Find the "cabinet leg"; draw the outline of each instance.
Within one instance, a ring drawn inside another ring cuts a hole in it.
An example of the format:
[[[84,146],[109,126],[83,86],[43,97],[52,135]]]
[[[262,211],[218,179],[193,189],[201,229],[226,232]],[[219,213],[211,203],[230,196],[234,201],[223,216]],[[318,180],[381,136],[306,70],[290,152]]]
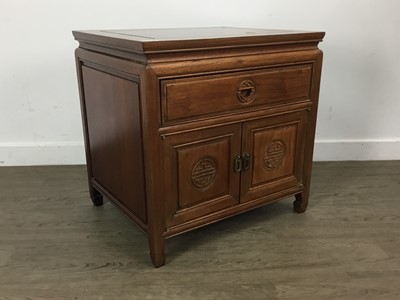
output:
[[[154,237],[149,237],[150,250],[150,254],[151,260],[153,264],[156,268],[163,266],[165,263],[165,237],[161,236],[156,238]]]
[[[303,213],[306,209],[308,205],[308,203],[309,195],[307,195],[303,192],[304,193],[296,194],[295,196],[296,200],[293,203],[293,207],[295,212],[299,213]]]
[[[97,190],[91,186],[89,186],[90,195],[92,202],[94,206],[99,206],[103,205],[103,195]]]

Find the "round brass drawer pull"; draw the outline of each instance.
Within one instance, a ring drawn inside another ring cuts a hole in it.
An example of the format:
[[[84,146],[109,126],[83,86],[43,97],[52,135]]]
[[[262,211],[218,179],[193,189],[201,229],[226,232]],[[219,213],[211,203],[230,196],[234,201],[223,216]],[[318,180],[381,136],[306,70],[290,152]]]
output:
[[[254,100],[256,92],[256,88],[254,82],[250,80],[245,80],[241,82],[237,91],[237,96],[240,102],[244,104],[246,104],[251,102]]]

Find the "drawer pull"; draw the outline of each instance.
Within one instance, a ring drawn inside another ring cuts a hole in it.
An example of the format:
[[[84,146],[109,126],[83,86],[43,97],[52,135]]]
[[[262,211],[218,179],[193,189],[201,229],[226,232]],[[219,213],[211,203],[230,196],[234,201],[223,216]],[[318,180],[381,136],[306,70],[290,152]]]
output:
[[[242,159],[241,155],[236,155],[234,161],[234,171],[237,173],[241,172],[242,168]]]
[[[246,153],[244,155],[243,153],[242,164],[242,170],[245,171],[249,170],[250,168],[250,154]]]
[[[255,97],[256,90],[254,82],[250,80],[244,80],[239,86],[239,87],[237,91],[237,96],[239,101],[244,104],[247,104],[253,101]]]

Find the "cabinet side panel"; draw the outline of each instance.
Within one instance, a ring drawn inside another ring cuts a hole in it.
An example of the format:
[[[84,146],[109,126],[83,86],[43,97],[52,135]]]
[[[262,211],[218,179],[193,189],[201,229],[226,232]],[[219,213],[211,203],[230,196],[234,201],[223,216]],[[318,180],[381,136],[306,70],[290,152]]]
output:
[[[146,209],[144,176],[140,113],[139,88],[138,83],[87,67],[82,65],[82,71],[87,120],[93,177],[96,181],[139,219],[146,223]]]

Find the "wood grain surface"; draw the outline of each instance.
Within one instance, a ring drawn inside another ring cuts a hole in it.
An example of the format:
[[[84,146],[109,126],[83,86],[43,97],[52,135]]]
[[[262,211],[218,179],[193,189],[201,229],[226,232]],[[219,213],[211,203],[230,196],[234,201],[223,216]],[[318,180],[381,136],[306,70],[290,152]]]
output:
[[[385,162],[338,162],[314,163],[310,204],[305,214],[292,214],[292,198],[271,204],[211,225],[172,238],[167,241],[167,260],[164,268],[154,269],[148,257],[147,237],[107,200],[102,207],[94,207],[90,201],[86,181],[86,168],[81,166],[27,167],[0,167],[0,299],[158,299],[189,300],[236,299],[400,299],[400,161]]]

